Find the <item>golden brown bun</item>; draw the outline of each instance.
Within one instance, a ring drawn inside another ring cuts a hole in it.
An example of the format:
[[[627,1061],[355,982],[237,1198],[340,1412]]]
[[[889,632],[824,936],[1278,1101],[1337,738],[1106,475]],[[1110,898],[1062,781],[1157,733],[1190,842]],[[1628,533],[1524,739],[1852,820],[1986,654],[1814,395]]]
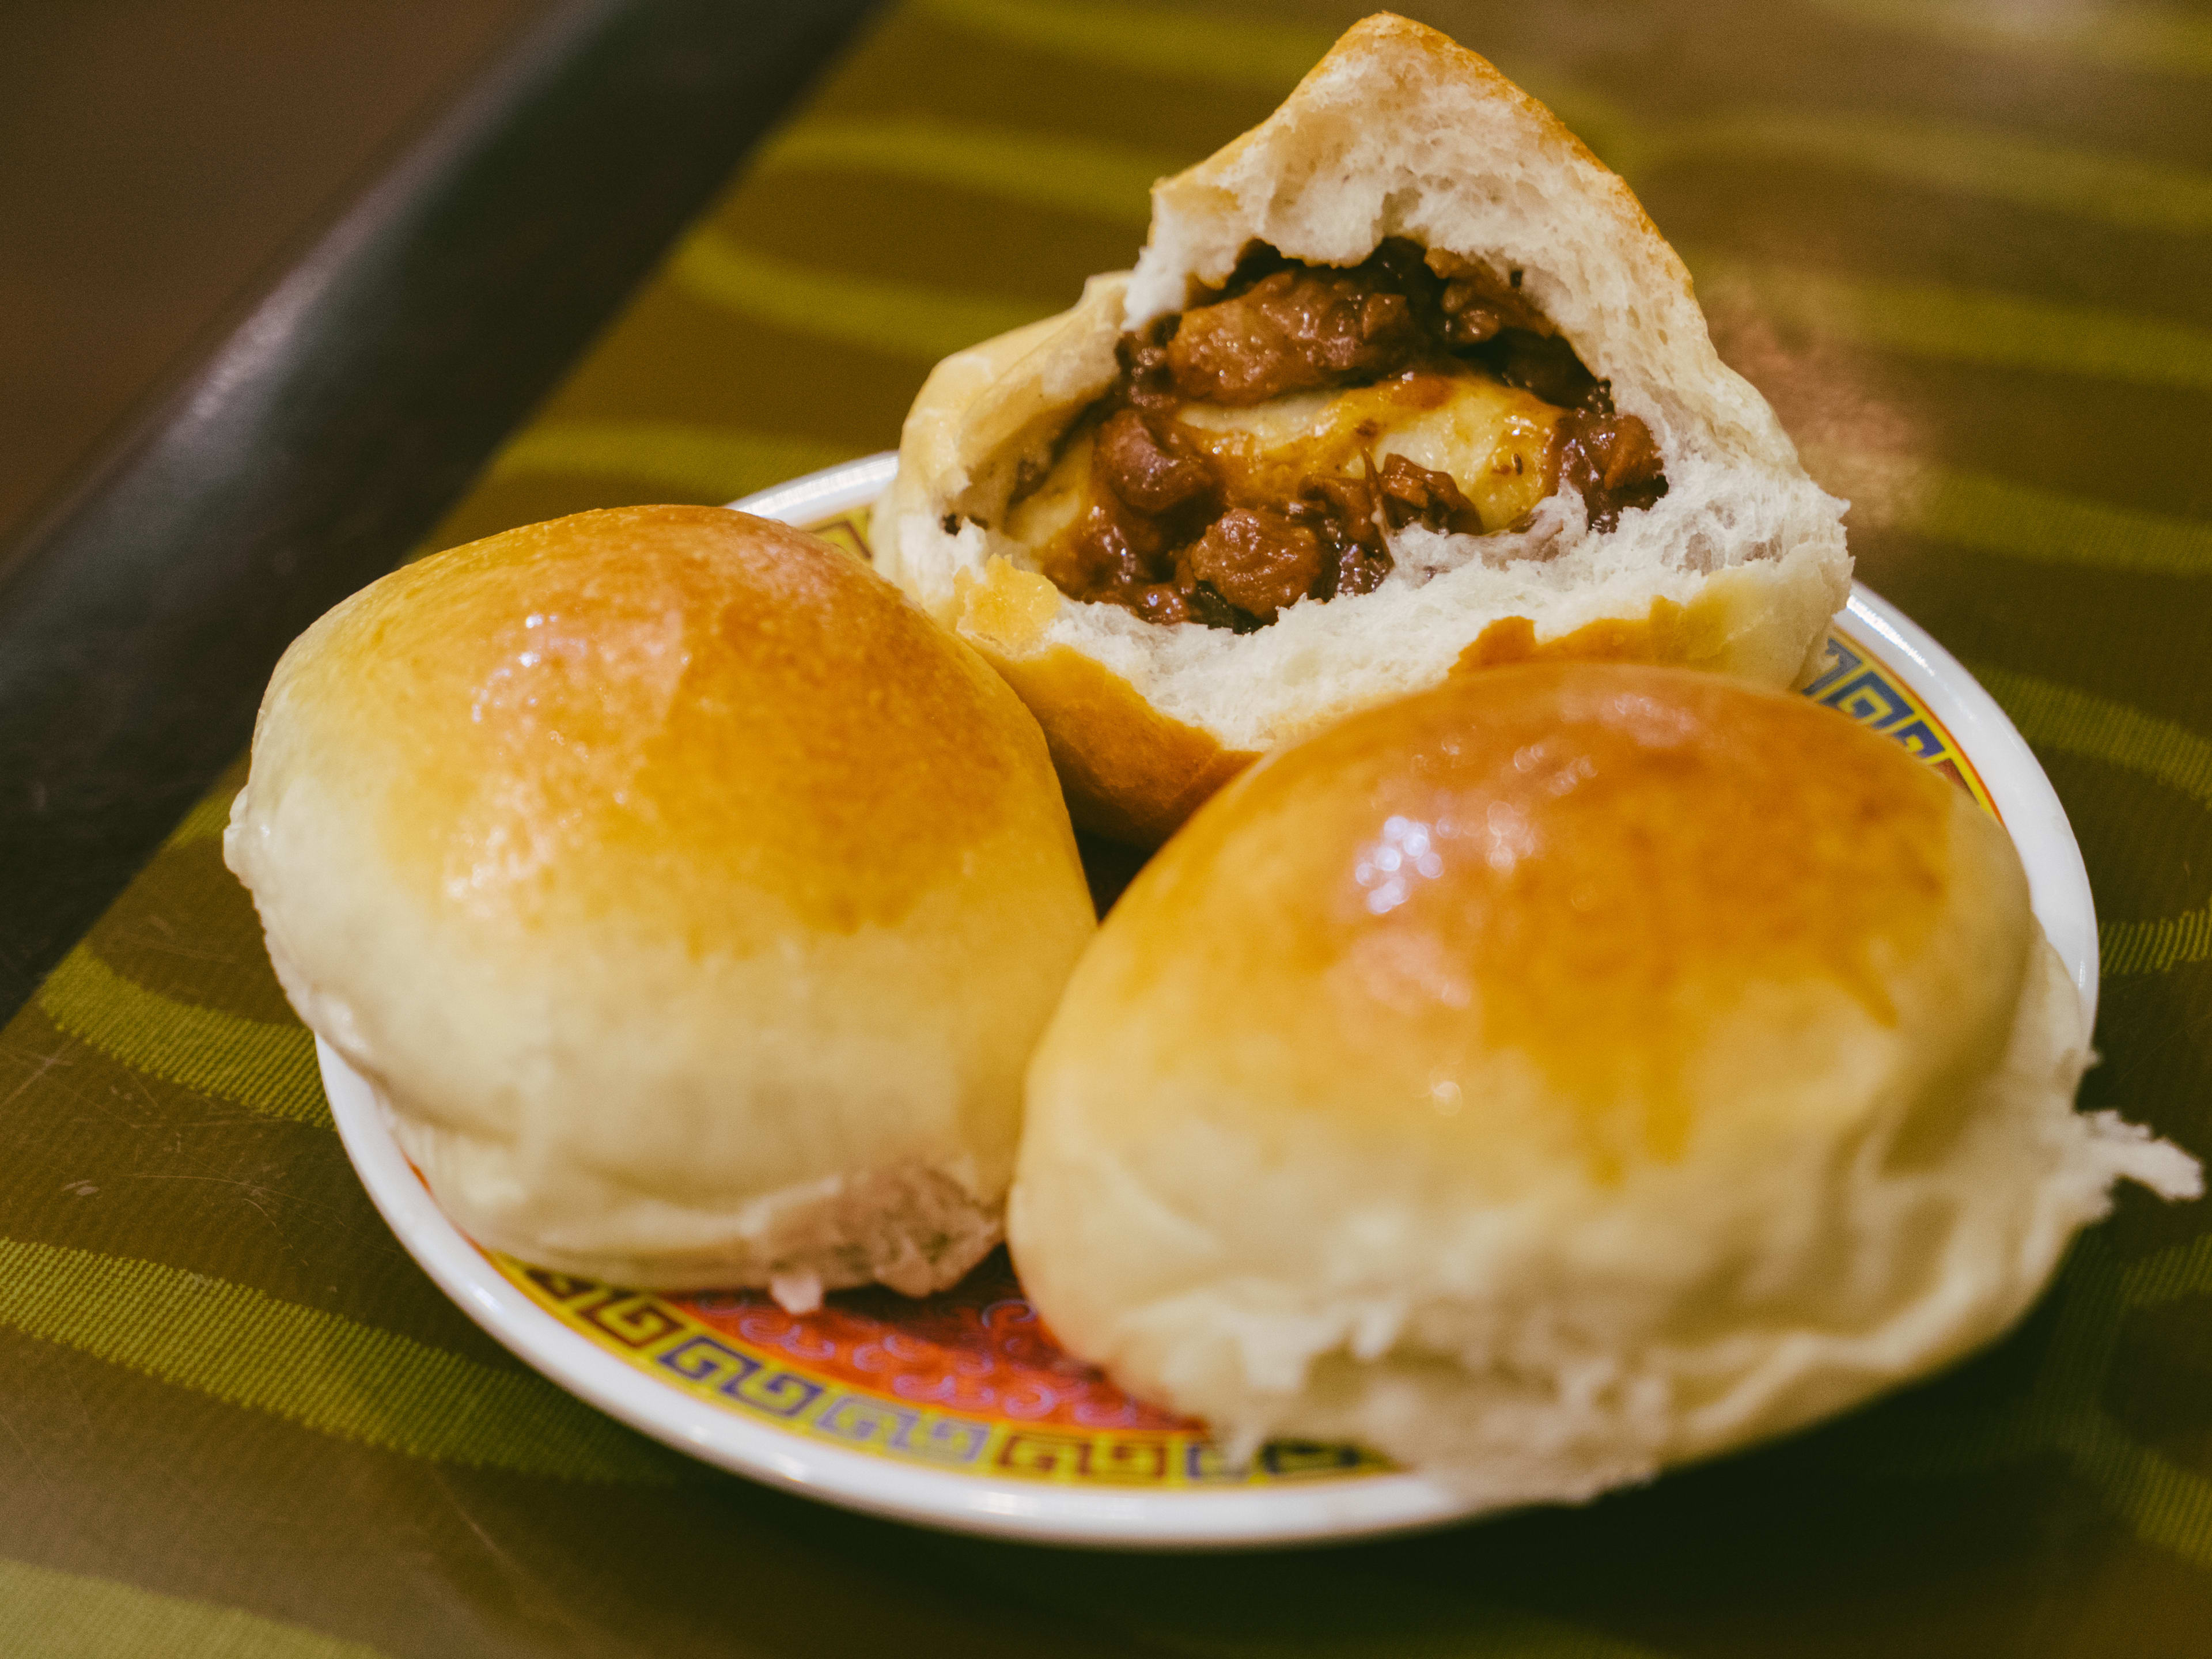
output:
[[[1064,1343],[1136,1394],[1200,1416],[1242,1443],[1267,1434],[1364,1441],[1495,1504],[1578,1498],[1835,1412],[1984,1343],[2021,1314],[2118,1175],[2193,1193],[2194,1162],[2120,1124],[2070,1110],[2087,1039],[2079,1001],[2033,917],[2019,858],[1993,820],[1899,747],[1805,700],[1676,668],[1567,664],[1501,668],[1361,715],[1267,758],[1213,798],[1139,875],[1087,952],[1034,1059],[1009,1233],[1025,1289]]]
[[[1784,687],[1810,669],[1850,580],[1838,502],[1814,485],[1766,403],[1716,354],[1685,269],[1626,188],[1544,109],[1479,57],[1425,26],[1382,14],[1350,29],[1272,117],[1202,163],[1154,186],[1152,234],[1133,273],[1095,277],[1073,311],[945,359],[922,389],[902,434],[899,472],[875,520],[878,568],[1009,675],[1047,730],[1079,823],[1144,842],[1156,841],[1248,759],[1354,711],[1437,684],[1456,668],[1543,655],[1681,663]],[[1296,604],[1257,633],[1152,624],[1109,605],[1065,600],[1005,526],[1012,491],[1115,375],[1115,339],[1225,280],[1255,240],[1312,264],[1354,264],[1393,235],[1523,274],[1522,289],[1656,439],[1670,487],[1663,499],[1600,531],[1566,489],[1542,504],[1528,526],[1478,538],[1399,532],[1400,567],[1371,594]]]
[[[479,1242],[562,1270],[649,1287],[883,1281],[916,1293],[951,1283],[995,1241],[1018,1126],[1019,1075],[1030,1047],[1094,921],[1067,819],[1037,726],[996,675],[855,560],[790,528],[715,507],[650,507],[585,514],[498,535],[398,570],[331,611],[289,649],[269,686],[225,853],[257,900],[276,969],[301,1015],[379,1090],[402,1143],[451,1217]]]

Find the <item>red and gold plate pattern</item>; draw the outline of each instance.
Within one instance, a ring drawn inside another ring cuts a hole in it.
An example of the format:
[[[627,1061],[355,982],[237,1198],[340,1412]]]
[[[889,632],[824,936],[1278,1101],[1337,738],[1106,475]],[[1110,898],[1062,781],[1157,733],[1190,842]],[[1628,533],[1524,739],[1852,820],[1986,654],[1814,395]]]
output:
[[[844,1448],[937,1468],[1030,1480],[1161,1487],[1208,1487],[1377,1473],[1392,1466],[1360,1449],[1287,1442],[1271,1444],[1243,1468],[1226,1461],[1200,1425],[1137,1401],[1057,1346],[1025,1298],[1000,1249],[951,1291],[916,1302],[880,1289],[835,1295],[813,1314],[791,1315],[757,1291],[661,1297],[604,1286],[487,1253],[502,1277],[574,1331],[663,1382],[717,1407]]]

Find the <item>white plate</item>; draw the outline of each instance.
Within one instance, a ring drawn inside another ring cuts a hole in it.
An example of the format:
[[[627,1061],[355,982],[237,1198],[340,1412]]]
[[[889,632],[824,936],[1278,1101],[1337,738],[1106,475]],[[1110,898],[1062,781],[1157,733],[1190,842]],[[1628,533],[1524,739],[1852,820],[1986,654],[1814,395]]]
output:
[[[1274,1447],[1248,1471],[1228,1468],[1194,1429],[1151,1414],[1054,1357],[1010,1285],[981,1282],[919,1305],[883,1293],[836,1300],[821,1314],[797,1320],[757,1297],[658,1298],[531,1270],[478,1249],[447,1221],[398,1147],[373,1089],[319,1041],[323,1081],[344,1146],[380,1213],[435,1282],[494,1337],[555,1382],[647,1434],[720,1468],[853,1509],[934,1526],[1042,1542],[1188,1549],[1340,1539],[1440,1524],[1468,1513],[1466,1504],[1423,1478],[1343,1448]],[[2082,860],[2057,799],[2025,743],[1990,696],[1948,653],[1897,610],[1861,587],[1834,631],[1828,665],[1808,693],[1892,734],[1954,775],[2007,826],[2027,864],[2036,911],[2093,1012],[2098,990],[2095,917]],[[850,463],[747,498],[736,506],[859,542],[895,459],[886,454]]]

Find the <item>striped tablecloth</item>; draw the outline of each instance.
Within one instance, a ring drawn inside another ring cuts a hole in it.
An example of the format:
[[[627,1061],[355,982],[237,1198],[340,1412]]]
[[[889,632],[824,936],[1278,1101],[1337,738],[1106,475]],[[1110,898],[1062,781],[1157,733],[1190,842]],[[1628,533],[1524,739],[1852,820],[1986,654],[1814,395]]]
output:
[[[2212,1210],[2126,1200],[2014,1338],[1937,1382],[1808,1437],[1599,1504],[1344,1550],[1212,1559],[1091,1556],[956,1540],[820,1510],[690,1464],[599,1417],[511,1361],[428,1284],[371,1211],[333,1137],[309,1047],[270,976],[250,907],[218,855],[233,771],[0,1038],[0,1652],[46,1656],[849,1655],[2143,1655],[2212,1654]],[[2078,827],[2104,919],[2103,1063],[2086,1095],[2212,1152],[2212,16],[2174,9],[1889,0],[1528,3],[1409,7],[1495,58],[1624,172],[1693,268],[1724,353],[1764,389],[1850,515],[1861,574],[1964,656],[2036,744]],[[695,230],[441,527],[440,545],[589,505],[723,499],[840,458],[889,446],[927,365],[945,351],[1070,302],[1085,274],[1127,264],[1144,231],[1146,184],[1262,117],[1355,11],[1329,0],[1268,7],[919,0],[888,12]]]

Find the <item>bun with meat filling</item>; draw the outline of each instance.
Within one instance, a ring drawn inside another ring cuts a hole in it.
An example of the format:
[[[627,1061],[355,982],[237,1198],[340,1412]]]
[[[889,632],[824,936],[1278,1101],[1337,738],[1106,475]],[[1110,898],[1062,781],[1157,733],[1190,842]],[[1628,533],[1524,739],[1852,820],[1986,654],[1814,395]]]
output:
[[[1543,108],[1477,56],[1425,27],[1384,14],[1352,27],[1270,118],[1197,167],[1154,186],[1152,234],[1133,272],[1095,277],[1073,310],[945,359],[929,378],[904,427],[898,474],[876,519],[878,568],[994,664],[1040,718],[1079,823],[1142,844],[1158,841],[1255,756],[1353,710],[1437,684],[1455,671],[1534,659],[1586,657],[1689,664],[1781,687],[1807,671],[1850,580],[1838,502],[1813,484],[1765,402],[1717,356],[1684,269],[1626,188]]]
[[[1505,667],[1363,713],[1267,757],[1212,799],[1140,873],[1085,956],[1033,1059],[1008,1231],[1024,1287],[1063,1344],[1137,1395],[1202,1417],[1234,1443],[1278,1436],[1366,1443],[1491,1505],[1569,1500],[1804,1425],[1946,1364],[2018,1319],[2121,1176],[2174,1198],[2200,1190],[2195,1160],[2112,1116],[2072,1110],[2089,1036],[2081,1001],[2032,913],[2022,865],[1996,821],[1900,746],[1802,698],[1675,667],[1565,662]]]

